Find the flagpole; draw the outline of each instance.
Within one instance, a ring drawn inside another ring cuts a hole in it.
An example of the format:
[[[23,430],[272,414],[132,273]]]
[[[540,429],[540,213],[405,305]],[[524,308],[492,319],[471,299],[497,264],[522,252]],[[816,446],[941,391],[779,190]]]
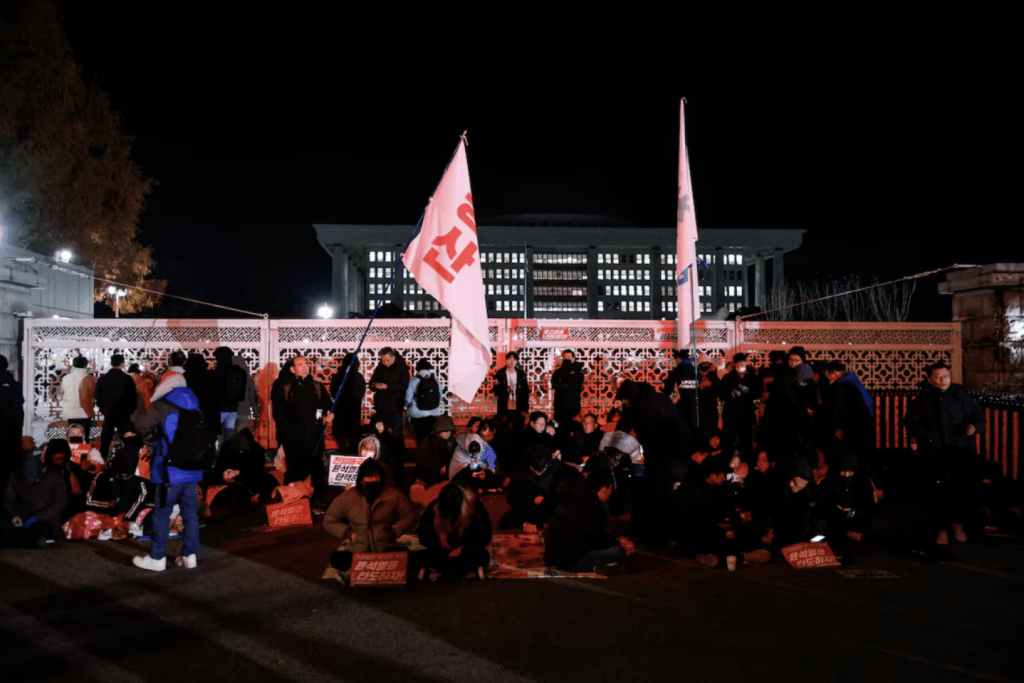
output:
[[[336,407],[353,366],[382,304],[394,281],[398,266],[402,263],[404,254],[421,229],[426,207],[425,207],[404,247],[395,260],[390,278],[379,296],[373,312],[356,348],[353,352],[353,362],[348,365],[338,390],[333,399],[331,413],[335,413]],[[324,441],[327,426],[325,422],[311,457],[315,460]],[[451,163],[458,152],[459,147],[457,146],[445,168],[428,202],[433,199],[433,195],[436,191],[444,177]],[[461,143],[466,143],[465,131],[461,137]]]
[[[692,268],[690,280],[690,293],[691,323],[692,329],[691,333],[692,359],[692,366],[694,370],[695,394],[695,402],[694,407],[696,423],[699,431],[700,424],[699,409],[699,395],[700,391],[699,384],[698,355],[696,340],[697,333],[695,312],[694,281],[697,275],[696,264],[692,264],[688,267]]]

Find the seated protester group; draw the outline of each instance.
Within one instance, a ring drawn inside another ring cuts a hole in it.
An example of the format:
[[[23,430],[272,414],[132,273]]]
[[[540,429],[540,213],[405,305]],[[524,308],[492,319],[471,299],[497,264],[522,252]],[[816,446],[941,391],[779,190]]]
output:
[[[143,438],[128,431],[124,437],[114,439],[108,466],[95,475],[89,487],[86,497],[87,510],[109,519],[115,529],[115,538],[123,535],[125,528],[141,519],[148,520],[147,526],[151,525],[152,518],[144,512],[152,509],[154,501],[154,486],[152,482],[135,475],[140,453],[144,447]],[[92,534],[82,533],[83,539]],[[73,518],[70,528],[75,529]],[[76,537],[72,531],[71,537]]]
[[[634,552],[633,544],[626,538],[615,538],[607,531],[608,519],[605,506],[611,498],[614,482],[611,473],[601,469],[588,472],[586,478],[567,479],[560,482],[557,496],[559,501],[543,534],[545,550],[544,555],[545,564],[561,570],[575,572],[592,572],[597,566],[617,564]]]
[[[45,462],[44,458],[29,451],[24,455],[20,469],[8,478],[3,503],[3,515],[0,519],[0,546],[28,548],[35,547],[45,548],[55,546],[63,536],[61,528],[62,518],[67,501],[67,488],[62,474]]]
[[[578,479],[583,476],[575,469],[561,462],[550,449],[540,444],[533,444],[524,450],[525,468],[512,475],[506,490],[507,501],[511,507],[499,521],[499,529],[523,529],[529,532],[534,532],[541,526],[546,523],[557,506],[556,487],[564,479]]]
[[[401,549],[396,540],[416,527],[418,508],[397,488],[386,484],[384,470],[381,463],[373,458],[361,463],[358,471],[355,486],[348,489],[334,500],[326,511],[323,525],[326,531],[341,541],[339,548],[330,555],[329,564],[339,571],[339,582],[347,583],[354,553],[383,552]]]
[[[479,494],[486,490],[501,487],[503,480],[496,472],[496,455],[493,449],[478,434],[468,433],[459,438],[449,468],[450,479],[472,488]]]
[[[417,574],[420,581],[432,581],[438,578],[485,578],[485,570],[491,559],[487,549],[492,537],[491,521],[485,506],[473,490],[453,481],[444,487],[437,498],[427,506],[420,517],[417,535],[425,550],[416,553],[409,560],[418,570]]]

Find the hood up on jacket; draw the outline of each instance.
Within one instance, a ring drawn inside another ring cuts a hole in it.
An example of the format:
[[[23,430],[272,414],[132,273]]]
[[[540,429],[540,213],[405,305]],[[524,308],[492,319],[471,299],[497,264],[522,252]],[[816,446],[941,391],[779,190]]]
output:
[[[199,403],[198,399],[191,389],[184,387],[180,387],[172,390],[162,399],[168,401],[180,409],[192,411],[199,410]]]

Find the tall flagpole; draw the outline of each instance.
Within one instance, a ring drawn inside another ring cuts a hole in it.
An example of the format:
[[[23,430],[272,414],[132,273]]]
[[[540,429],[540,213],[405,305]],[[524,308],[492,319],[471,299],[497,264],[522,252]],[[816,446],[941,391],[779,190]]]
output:
[[[692,329],[691,333],[692,359],[692,365],[694,372],[695,401],[694,403],[695,419],[698,429],[700,428],[699,399],[700,388],[698,364],[698,353],[696,341],[697,333],[695,311],[694,281],[696,278],[696,264],[691,264],[689,267],[693,269],[690,279],[690,289],[691,321]]]

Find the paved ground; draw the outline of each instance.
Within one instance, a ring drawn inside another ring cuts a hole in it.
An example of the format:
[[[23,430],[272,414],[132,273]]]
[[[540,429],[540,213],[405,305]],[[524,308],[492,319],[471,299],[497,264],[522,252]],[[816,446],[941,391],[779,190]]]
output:
[[[255,533],[243,531],[264,521],[258,513],[213,523],[204,530],[200,567],[190,572],[173,567],[159,575],[135,569],[129,559],[146,548],[134,542],[74,542],[52,551],[1,551],[0,560],[0,681],[219,681],[561,681],[909,681],[1007,681],[1024,679],[1017,647],[1024,629],[1024,549],[1020,540],[994,539],[954,548],[945,562],[893,562],[877,557],[864,558],[856,567],[892,570],[899,579],[871,582],[853,582],[828,569],[797,571],[780,562],[730,573],[702,568],[686,560],[639,555],[628,569],[605,580],[539,579],[438,584],[401,589],[348,589],[319,577],[334,542],[318,527]]]

